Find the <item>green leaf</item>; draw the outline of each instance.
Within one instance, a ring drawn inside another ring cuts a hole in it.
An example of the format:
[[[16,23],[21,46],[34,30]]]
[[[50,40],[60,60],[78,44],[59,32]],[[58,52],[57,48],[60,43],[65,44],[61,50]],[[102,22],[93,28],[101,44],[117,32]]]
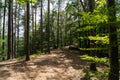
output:
[[[80,56],[81,59],[94,62],[99,63],[101,63],[109,65],[109,61],[108,58],[102,58],[94,57],[86,55],[82,55],[84,56]]]
[[[36,3],[38,1],[36,0],[17,0],[19,4],[23,5],[24,4],[27,2]]]

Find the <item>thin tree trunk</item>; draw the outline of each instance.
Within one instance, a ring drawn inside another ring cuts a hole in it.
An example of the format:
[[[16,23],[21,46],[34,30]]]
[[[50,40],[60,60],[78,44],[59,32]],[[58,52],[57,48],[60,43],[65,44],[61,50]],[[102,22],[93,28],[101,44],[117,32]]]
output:
[[[11,5],[12,5],[11,11],[12,9],[12,12],[11,18],[12,24],[11,22],[12,26],[11,29],[12,27],[11,33],[12,37],[11,35],[12,39],[11,45],[12,43],[11,47],[12,45],[12,60],[14,57],[14,38],[13,40],[14,36],[14,33],[13,35],[14,29],[13,25],[14,27],[13,23],[14,23],[13,20],[14,22],[13,17],[13,2],[14,4],[13,0]]]
[[[65,26],[65,28],[64,35],[65,33],[64,41],[64,45],[67,46],[67,26]],[[67,23],[67,13],[66,11],[65,18],[66,18],[65,23]]]
[[[12,57],[12,0],[9,0],[9,4],[8,13],[8,48],[7,59],[13,58]]]
[[[82,4],[83,11],[87,12],[86,11],[86,9],[84,4],[82,0],[80,0],[81,6]]]
[[[109,57],[110,61],[110,69],[109,76],[108,80],[119,80],[119,66],[118,51],[118,45],[117,41],[118,43],[117,38],[117,28],[116,24],[114,24],[116,21],[116,13],[115,4],[115,0],[107,0],[108,15],[108,22],[110,23],[109,26],[109,34],[110,48],[110,59]]]
[[[34,18],[34,10],[32,5],[32,53],[35,53],[35,44],[34,46],[35,42],[35,31]]]
[[[59,45],[60,42],[60,38],[59,40],[60,35],[60,31],[59,28],[60,30],[59,23],[60,11],[60,0],[58,0],[58,14],[57,27],[57,48],[59,48],[60,44]]]
[[[50,53],[50,0],[48,0],[48,19],[47,32],[47,52]]]
[[[5,20],[6,8],[6,0],[5,1],[4,9],[4,13],[3,16],[4,14],[3,19],[3,30],[2,35],[2,39],[5,40],[5,36],[4,38],[5,34]],[[3,40],[2,45],[2,53],[3,59],[2,60],[6,59],[4,57],[4,52],[5,48],[4,45],[5,47],[5,42]]]
[[[2,34],[1,36],[2,32],[2,23],[1,25],[2,19],[2,13],[1,15],[2,11],[2,7],[0,7],[0,39],[2,39]],[[2,47],[2,44],[0,44],[0,47]],[[3,56],[4,55],[0,56],[3,57]],[[1,3],[1,0],[0,1]]]
[[[94,11],[95,1],[93,0],[89,0],[89,11],[92,13]],[[92,71],[96,71],[97,70],[96,67],[96,63],[94,62],[90,64],[90,70]],[[96,36],[96,32],[95,29],[91,29],[93,30],[90,30],[90,36]],[[96,41],[92,40],[90,42],[90,48],[94,48],[95,46],[95,42]],[[96,51],[95,50],[91,50],[90,53],[90,55],[94,57],[96,55]],[[92,25],[91,24],[91,26],[92,26]]]
[[[17,24],[18,22],[17,29],[17,52],[19,52],[19,30],[20,32],[19,28],[20,24],[19,25],[20,15],[20,6],[19,4],[18,13],[19,11],[18,15],[18,19]],[[16,54],[16,56],[17,56],[17,55]]]
[[[43,0],[41,0],[41,15],[40,28],[40,47],[42,53],[43,51],[43,9],[42,11],[43,7]]]
[[[17,7],[18,9],[17,1],[14,3],[16,3],[15,8],[15,12],[14,21],[15,19],[14,25],[14,29],[13,34],[14,46],[13,44],[14,48],[14,54],[13,52],[15,58],[16,56],[16,34],[17,22],[17,17],[16,19],[17,15]]]
[[[36,34],[37,30],[36,29],[37,25],[36,27],[37,21],[36,23],[37,11],[37,5],[35,5],[35,30],[34,39],[35,37],[34,42],[34,52],[36,52],[36,36],[37,32]]]
[[[2,14],[0,14],[0,40],[2,38],[1,33],[2,28],[1,25],[2,27],[1,21],[2,23]],[[2,13],[2,8],[0,6],[0,13]],[[1,43],[0,45],[1,47]],[[0,1],[1,3],[1,0]]]

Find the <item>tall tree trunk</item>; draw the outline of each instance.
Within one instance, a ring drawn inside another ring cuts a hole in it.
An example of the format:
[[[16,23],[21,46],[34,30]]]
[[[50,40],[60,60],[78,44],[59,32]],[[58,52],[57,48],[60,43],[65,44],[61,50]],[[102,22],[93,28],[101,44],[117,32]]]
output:
[[[36,52],[36,45],[37,47],[36,43],[36,39],[37,31],[36,26],[37,28],[36,24],[37,24],[36,20],[37,16],[37,3],[35,6],[35,30],[34,39],[35,37],[34,42],[34,49],[35,51],[33,52]]]
[[[59,23],[60,11],[60,0],[58,0],[58,14],[57,27],[57,48],[59,48],[60,44],[59,45],[60,41],[59,42],[60,38],[59,40],[60,35],[60,31],[59,28],[60,30]]]
[[[14,51],[14,45],[13,47],[14,43],[13,34],[13,28],[14,30],[13,26],[13,20],[14,22],[13,17],[13,2],[14,4],[13,0],[11,5],[12,5],[11,11],[12,9],[12,12],[11,18],[12,24],[11,22],[12,26],[11,29],[12,27],[11,33],[12,37],[12,41],[11,43],[12,45],[11,44],[12,48],[12,60],[14,57],[14,53],[13,55]]]
[[[89,11],[92,13],[94,10],[95,5],[95,1],[93,0],[89,0]],[[94,62],[90,64],[90,70],[92,71],[96,71],[97,70],[96,67],[96,63]],[[96,36],[96,32],[95,29],[91,29],[90,32],[90,36]],[[95,46],[95,42],[96,41],[92,40],[90,42],[90,48],[94,48]],[[90,53],[90,55],[94,57],[96,53],[95,54],[96,51],[95,50],[91,50]],[[92,26],[92,25],[91,24],[91,26]]]
[[[2,13],[1,15],[2,11],[2,8],[0,6],[0,40],[2,37],[1,36],[1,32],[2,28],[1,25],[2,27],[1,21],[2,23]],[[1,47],[1,43],[0,45]],[[1,0],[0,1],[1,3]]]
[[[15,3],[15,11],[14,20],[13,33],[13,41],[14,39],[13,43],[14,51],[13,52],[15,58],[16,56],[16,30],[17,26],[16,28],[17,24],[17,7],[18,9],[17,0]]]
[[[63,47],[63,33],[64,21],[63,23],[64,20],[62,16],[60,16],[60,24],[58,25],[62,25],[58,27],[60,27],[60,47]]]
[[[78,4],[79,5],[81,3],[81,4],[83,8],[84,12],[86,11],[85,6],[82,1],[83,0],[80,0],[80,1],[79,3],[79,0],[78,0],[77,0]],[[78,15],[78,29],[81,27],[80,22],[80,15]],[[78,41],[78,47],[82,48],[80,47],[82,47],[81,44],[82,43],[80,38]],[[81,32],[79,32],[78,34],[79,38],[81,36]],[[78,5],[78,9],[77,9],[79,13],[80,11],[79,7]]]
[[[119,61],[118,56],[118,51],[117,36],[117,27],[115,23],[116,21],[116,13],[115,4],[115,0],[107,0],[108,15],[109,29],[109,34],[110,48],[110,66],[109,79],[107,80],[119,80],[119,62],[118,59]]]
[[[67,26],[65,26],[64,35],[65,33],[64,40],[64,46],[67,46]],[[67,23],[67,11],[65,14],[65,19],[66,17],[65,23]]]
[[[5,20],[6,8],[6,2],[7,4],[6,0],[3,2],[5,3],[4,8],[3,21],[3,30],[2,35],[2,39],[5,40]],[[2,52],[3,60],[5,59],[4,56],[4,52],[5,48],[4,45],[5,47],[5,42],[3,40],[2,45]]]
[[[47,32],[47,52],[50,53],[50,0],[48,0],[48,19]]]
[[[32,8],[32,53],[35,53],[35,31],[34,18],[34,8],[31,4]]]
[[[2,39],[2,23],[1,25],[2,19],[2,13],[1,15],[2,11],[2,7],[0,7],[0,39]],[[2,47],[2,44],[0,42],[0,47]],[[2,53],[3,52],[0,53],[1,55]],[[3,56],[4,55],[0,56],[3,57]],[[1,0],[0,1],[1,3]]]
[[[19,35],[20,29],[19,31],[20,22],[19,24],[20,16],[20,6],[19,4],[18,13],[19,11],[18,15],[18,19],[17,24],[18,22],[17,29],[17,52],[19,52]],[[17,55],[16,54],[16,56],[17,56]]]
[[[9,4],[8,13],[8,48],[7,59],[13,58],[12,57],[12,47],[13,49],[12,44],[12,0],[9,0]]]
[[[26,24],[26,28],[25,41],[25,49],[26,61],[30,60],[29,53],[29,21],[30,17],[28,16],[30,16],[29,11],[30,13],[29,8],[30,10],[29,6],[29,2],[28,1],[26,5],[27,11],[26,10],[27,14],[27,18],[26,22],[27,20]]]
[[[43,51],[43,0],[41,0],[41,15],[40,28],[40,49],[42,53]]]

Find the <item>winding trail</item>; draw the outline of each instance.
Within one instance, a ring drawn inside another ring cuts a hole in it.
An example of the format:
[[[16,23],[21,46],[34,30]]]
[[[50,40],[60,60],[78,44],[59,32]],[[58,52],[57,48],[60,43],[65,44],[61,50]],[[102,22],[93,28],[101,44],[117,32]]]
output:
[[[87,68],[86,63],[85,61],[80,60],[77,54],[80,52],[76,51],[73,51],[69,50],[66,48],[62,49],[58,49],[51,51],[51,54],[43,54],[39,56],[35,57],[31,57],[31,60],[27,62],[26,62],[23,60],[19,60],[13,59],[15,60],[10,60],[2,62],[0,62],[0,80],[81,80],[80,78],[84,76],[85,74],[82,70],[83,68]]]

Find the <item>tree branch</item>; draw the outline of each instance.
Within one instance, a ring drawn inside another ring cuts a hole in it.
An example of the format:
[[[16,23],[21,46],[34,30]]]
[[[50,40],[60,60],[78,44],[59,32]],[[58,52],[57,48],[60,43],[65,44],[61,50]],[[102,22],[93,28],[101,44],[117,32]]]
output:
[[[82,1],[83,0],[80,0],[80,2],[82,6],[84,11],[86,12],[86,9]]]

